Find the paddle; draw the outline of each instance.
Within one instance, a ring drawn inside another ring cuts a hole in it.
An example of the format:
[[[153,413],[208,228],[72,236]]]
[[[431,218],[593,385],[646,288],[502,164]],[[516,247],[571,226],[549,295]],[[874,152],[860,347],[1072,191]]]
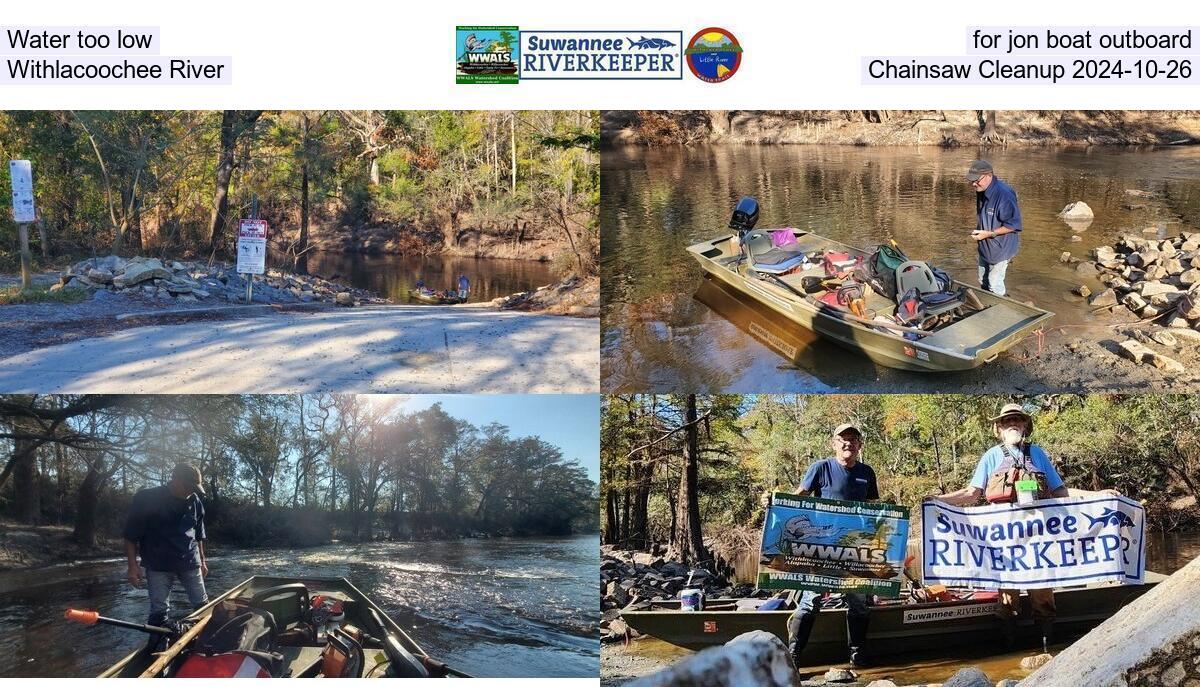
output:
[[[163,636],[172,637],[178,633],[168,628],[144,624],[140,624],[118,619],[100,616],[98,612],[73,609],[67,609],[64,615],[65,619],[87,625],[101,624],[130,629]]]

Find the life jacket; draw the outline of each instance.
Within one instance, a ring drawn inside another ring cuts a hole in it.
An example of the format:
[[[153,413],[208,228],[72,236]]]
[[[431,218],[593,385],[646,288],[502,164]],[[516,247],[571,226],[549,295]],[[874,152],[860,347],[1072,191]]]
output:
[[[189,655],[173,676],[177,678],[269,678],[274,677],[270,671],[269,667],[265,666],[259,657],[245,652],[235,651],[211,656],[196,654]]]
[[[1035,468],[1030,459],[1022,449],[1015,455],[1009,446],[1000,444],[1004,456],[996,470],[989,476],[985,492],[985,498],[990,503],[1015,503],[1017,499],[1016,483],[1025,480],[1036,480],[1038,486],[1035,498],[1040,500],[1048,497],[1047,479],[1044,472]]]
[[[857,256],[845,251],[825,251],[822,259],[822,263],[825,275],[829,277],[850,274],[862,260],[862,256]]]
[[[918,325],[926,319],[926,304],[917,288],[912,288],[897,300],[897,304],[895,318],[897,323],[908,326]]]

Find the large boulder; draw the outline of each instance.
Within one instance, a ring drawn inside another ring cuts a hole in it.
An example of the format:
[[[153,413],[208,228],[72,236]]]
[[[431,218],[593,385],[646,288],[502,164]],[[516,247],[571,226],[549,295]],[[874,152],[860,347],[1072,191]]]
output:
[[[168,279],[172,276],[171,272],[162,267],[157,258],[150,261],[128,264],[122,277],[121,281],[125,287],[132,286],[151,279]]]
[[[1023,681],[1021,687],[1073,687],[1077,685],[1089,685],[1097,687],[1123,687],[1127,685],[1182,685],[1200,683],[1200,616],[1191,600],[1200,584],[1200,559],[1199,557],[1098,626]]]
[[[1070,220],[1079,220],[1090,219],[1094,217],[1094,213],[1088,204],[1082,201],[1076,201],[1065,206],[1059,214],[1059,217]]]
[[[785,645],[778,637],[766,631],[758,630],[741,635],[725,645],[703,650],[666,669],[628,683],[626,687],[693,687],[700,685],[707,687],[798,687],[800,682]]]

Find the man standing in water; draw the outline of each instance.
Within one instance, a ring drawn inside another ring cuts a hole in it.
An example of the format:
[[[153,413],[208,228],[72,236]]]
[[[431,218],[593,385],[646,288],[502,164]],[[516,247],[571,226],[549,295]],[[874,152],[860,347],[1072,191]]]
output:
[[[460,274],[458,278],[458,297],[462,300],[466,300],[468,296],[470,287],[470,283],[465,274]]]
[[[847,423],[834,428],[831,441],[834,457],[817,462],[808,468],[798,491],[800,495],[847,501],[878,501],[879,495],[875,473],[871,467],[858,459],[863,445],[863,433],[857,426]],[[800,657],[807,644],[820,609],[820,594],[806,590],[802,594],[788,624],[788,647],[795,665],[800,665]],[[856,666],[864,665],[866,638],[869,619],[868,597],[860,593],[848,592],[843,595],[847,605],[846,621],[850,664]]]
[[[1015,191],[1007,184],[995,176],[991,163],[986,160],[975,160],[969,167],[967,178],[976,193],[977,226],[971,235],[977,245],[979,282],[984,289],[1001,296],[1006,295],[1005,276],[1010,262],[1019,252],[1022,221]]]
[[[208,602],[204,581],[208,571],[203,543],[206,538],[203,504],[198,496],[204,495],[200,471],[190,463],[179,463],[172,470],[170,481],[164,486],[140,489],[134,496],[123,533],[128,566],[128,581],[137,588],[145,578],[150,600],[149,625],[163,625],[170,609],[169,594],[177,577],[181,582],[193,607],[198,608]]]

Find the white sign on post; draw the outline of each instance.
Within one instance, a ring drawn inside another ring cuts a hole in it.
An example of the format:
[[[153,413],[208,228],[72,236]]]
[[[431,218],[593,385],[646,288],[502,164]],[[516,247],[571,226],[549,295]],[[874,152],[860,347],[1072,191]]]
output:
[[[265,274],[267,224],[266,220],[244,219],[240,223],[238,238],[237,261],[237,272],[244,274]]]
[[[12,212],[14,223],[30,223],[36,221],[31,168],[31,163],[27,160],[11,160],[10,165],[10,172],[12,192]]]

